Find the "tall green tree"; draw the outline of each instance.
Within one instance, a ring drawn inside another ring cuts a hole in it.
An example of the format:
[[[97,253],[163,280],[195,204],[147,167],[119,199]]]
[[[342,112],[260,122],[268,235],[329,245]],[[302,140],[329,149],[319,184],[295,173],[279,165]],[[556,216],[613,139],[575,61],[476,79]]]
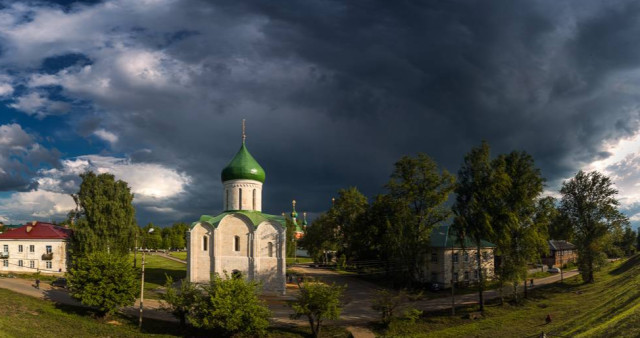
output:
[[[478,277],[478,290],[480,311],[484,312],[484,282],[485,278],[482,267],[482,258],[481,251],[483,238],[492,238],[494,234],[492,214],[494,203],[499,197],[503,189],[496,181],[490,159],[490,149],[488,143],[484,142],[478,147],[474,148],[465,156],[463,164],[458,173],[458,183],[456,189],[456,199],[453,209],[455,215],[453,226],[457,234],[462,238],[469,238],[475,246]]]
[[[333,252],[338,250],[337,231],[337,226],[332,217],[327,213],[323,213],[314,220],[311,225],[307,227],[304,237],[299,241],[299,245],[307,250],[314,261],[327,263],[328,257],[327,252]]]
[[[637,250],[635,245],[637,234],[631,228],[631,227],[627,225],[625,227],[619,243],[617,243],[621,250],[625,256],[630,256],[634,254]]]
[[[533,158],[528,153],[515,151],[509,154],[500,156],[493,161],[494,176],[499,187],[498,191],[500,195],[494,202],[492,210],[493,227],[495,235],[490,238],[498,247],[498,252],[501,257],[500,264],[497,270],[500,281],[509,281],[513,283],[515,297],[517,302],[517,285],[527,278],[527,264],[532,261],[537,261],[541,252],[547,247],[547,223],[536,221],[537,201],[543,190],[543,184],[544,180],[539,169],[535,167]]]
[[[162,232],[163,232],[161,228],[156,226],[152,223],[148,223],[147,225],[143,227],[141,232],[142,240],[139,244],[145,249],[158,249],[162,248],[163,243]],[[154,230],[150,232],[151,228]]]
[[[594,283],[594,272],[604,260],[604,249],[603,244],[610,232],[628,224],[628,219],[618,210],[619,202],[616,198],[618,192],[614,187],[610,178],[596,171],[590,172],[579,171],[572,179],[564,182],[560,191],[562,195],[561,210],[567,219],[573,230],[575,240],[578,251],[578,262],[583,280],[588,283]]]
[[[369,206],[367,198],[355,187],[348,187],[350,188],[338,190],[338,197],[333,204],[328,214],[332,221],[335,225],[336,241],[341,254],[345,254],[347,261],[352,260],[357,253],[360,242],[358,235],[361,231],[361,227],[359,227],[362,217],[367,211]]]
[[[425,154],[420,153],[415,157],[405,156],[395,163],[393,172],[390,180],[386,186],[389,196],[396,204],[393,226],[399,231],[395,245],[397,246],[398,262],[403,262],[407,273],[406,277],[413,281],[421,279],[425,276],[426,259],[430,235],[434,227],[441,224],[451,217],[451,209],[444,204],[455,187],[455,177],[445,170],[440,168],[432,159]]]
[[[77,207],[70,215],[73,219],[74,235],[72,241],[72,253],[74,257],[81,257],[90,252],[101,251],[125,254],[132,248],[135,235],[135,210],[132,203],[134,197],[127,183],[117,179],[111,174],[105,173],[97,175],[89,171],[80,175],[82,182],[78,193],[72,195]]]

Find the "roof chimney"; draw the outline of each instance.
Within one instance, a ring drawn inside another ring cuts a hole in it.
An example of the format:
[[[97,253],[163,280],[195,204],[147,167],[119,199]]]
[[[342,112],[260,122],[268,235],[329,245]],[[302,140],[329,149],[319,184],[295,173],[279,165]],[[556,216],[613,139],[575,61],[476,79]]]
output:
[[[32,226],[31,225],[27,225],[26,230],[27,234],[28,233],[32,230]]]

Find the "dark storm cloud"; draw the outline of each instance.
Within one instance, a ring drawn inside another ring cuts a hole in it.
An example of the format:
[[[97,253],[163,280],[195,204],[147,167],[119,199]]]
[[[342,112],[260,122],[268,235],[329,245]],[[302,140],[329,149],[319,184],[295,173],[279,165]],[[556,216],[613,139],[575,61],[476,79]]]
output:
[[[96,39],[74,35],[68,42],[56,44],[52,52],[37,45],[20,49],[18,64],[72,52],[78,60],[92,60],[90,64],[57,60],[64,67],[55,83],[64,87],[65,96],[95,103],[95,112],[70,114],[70,123],[85,137],[101,127],[119,136],[110,151],[129,154],[133,162],[162,164],[187,175],[193,179],[183,195],[137,212],[140,218],[169,222],[175,216],[157,211],[164,206],[187,214],[180,219],[189,221],[203,213],[216,213],[221,207],[220,171],[240,146],[240,119],[248,119],[248,147],[266,171],[265,210],[276,214],[289,208],[291,199],[297,199],[299,207],[316,213],[327,208],[339,188],[356,186],[369,195],[381,192],[396,159],[423,151],[454,173],[466,152],[486,138],[496,154],[521,149],[532,154],[550,183],[568,176],[590,161],[609,156],[601,144],[638,132],[640,46],[634,42],[640,34],[640,6],[631,1],[439,1],[411,2],[389,1],[263,1],[225,2],[189,1],[140,10],[123,0],[123,7],[134,7],[123,14],[107,8],[102,19],[85,22],[87,32],[107,32]],[[102,9],[100,5],[71,7],[70,13]],[[135,69],[137,60],[152,60]],[[105,77],[110,85],[103,90],[100,85]]]
[[[496,153],[520,149],[533,153],[549,181],[573,174],[580,164],[600,157],[602,140],[623,137],[637,130],[637,113],[629,108],[637,104],[637,96],[616,90],[616,72],[638,67],[638,48],[630,43],[639,33],[638,7],[631,3],[583,6],[579,3],[493,1],[489,2],[431,2],[417,5],[395,2],[327,2],[233,3],[216,9],[233,18],[254,19],[264,37],[253,51],[231,36],[218,35],[212,40],[230,47],[219,51],[214,44],[196,55],[243,53],[252,63],[301,64],[304,71],[295,86],[277,78],[266,83],[245,80],[236,88],[234,69],[223,61],[207,65],[202,77],[203,85],[232,95],[211,98],[204,111],[196,108],[189,113],[191,122],[180,122],[180,117],[156,119],[148,116],[137,121],[126,120],[150,133],[173,134],[178,126],[188,126],[198,131],[190,141],[181,138],[180,145],[166,145],[170,152],[183,148],[178,166],[196,178],[188,204],[194,211],[219,207],[219,170],[235,151],[240,117],[249,117],[249,147],[267,170],[266,205],[279,213],[294,197],[308,210],[323,210],[338,188],[355,185],[370,195],[381,191],[395,161],[403,155],[425,152],[455,173],[464,153],[487,138]],[[211,41],[210,31],[176,45],[170,52],[187,60],[194,50],[182,47]],[[215,134],[205,133],[196,123],[210,126]],[[239,103],[249,100],[256,103],[244,111]]]

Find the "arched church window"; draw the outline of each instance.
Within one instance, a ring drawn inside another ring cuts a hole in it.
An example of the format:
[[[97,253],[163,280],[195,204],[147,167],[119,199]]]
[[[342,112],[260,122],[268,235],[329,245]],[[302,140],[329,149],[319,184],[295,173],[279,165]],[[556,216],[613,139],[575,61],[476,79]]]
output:
[[[239,188],[239,205],[238,210],[242,210],[242,188]]]
[[[240,251],[240,237],[238,236],[234,236],[234,251]]]
[[[203,236],[203,251],[207,251],[208,249],[208,238],[205,236]]]
[[[256,189],[253,189],[253,210],[256,210]]]
[[[268,257],[273,257],[273,244],[272,242],[268,242]]]

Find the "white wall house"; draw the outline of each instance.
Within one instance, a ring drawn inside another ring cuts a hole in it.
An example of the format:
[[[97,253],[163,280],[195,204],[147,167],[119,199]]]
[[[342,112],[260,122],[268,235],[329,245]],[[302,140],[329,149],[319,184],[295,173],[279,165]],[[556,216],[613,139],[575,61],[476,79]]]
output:
[[[460,243],[455,234],[451,231],[449,226],[435,227],[431,234],[430,241],[430,252],[427,258],[427,270],[428,276],[425,276],[427,280],[433,283],[437,283],[449,289],[453,278],[454,283],[477,283],[479,279],[478,269],[477,248],[468,238],[464,243]],[[481,270],[484,280],[492,280],[495,276],[495,258],[494,253],[495,245],[489,242],[483,240],[481,244],[480,255]]]
[[[222,170],[223,196],[223,212],[215,216],[203,215],[200,220],[192,224],[187,240],[188,251],[187,264],[187,276],[190,282],[205,283],[210,281],[212,274],[217,274],[222,277],[238,274],[247,279],[261,281],[264,292],[285,294],[286,249],[285,222],[284,217],[262,213],[262,189],[265,178],[265,171],[250,154],[246,148],[243,136],[242,146],[230,163]]]
[[[71,230],[66,228],[47,223],[39,222],[34,221],[12,230],[0,234],[0,272],[34,273],[38,272],[52,274],[67,272],[67,245]]]

